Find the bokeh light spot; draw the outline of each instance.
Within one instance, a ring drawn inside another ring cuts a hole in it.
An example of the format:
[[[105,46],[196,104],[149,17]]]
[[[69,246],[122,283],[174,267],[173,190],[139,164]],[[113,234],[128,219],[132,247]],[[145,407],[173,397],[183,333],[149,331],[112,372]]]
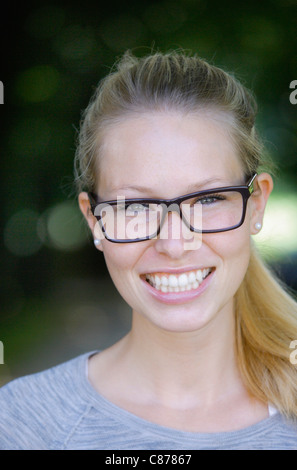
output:
[[[60,79],[59,73],[52,65],[37,65],[20,73],[16,81],[16,94],[26,102],[43,102],[53,97],[58,88]]]
[[[84,29],[77,25],[72,25],[62,30],[57,39],[55,43],[58,51],[61,56],[67,59],[79,59],[90,54],[95,45],[95,41],[93,33],[90,29]]]
[[[31,209],[24,209],[14,214],[8,221],[4,230],[4,244],[9,251],[15,255],[20,257],[33,255],[41,248],[42,242],[37,233],[37,225],[39,214]]]
[[[39,224],[39,233],[42,237],[46,236],[50,245],[57,249],[67,251],[74,251],[82,247],[87,240],[87,232],[85,224],[77,207],[73,202],[67,201],[55,206],[48,211],[46,215],[46,234],[42,223]]]
[[[56,52],[60,56],[64,66],[70,68],[76,72],[83,73],[87,73],[97,66],[100,59],[101,45],[95,36],[94,30],[90,27],[86,27],[84,28],[79,25],[71,25],[62,29],[56,37],[53,44]]]
[[[297,252],[297,194],[277,194],[271,196],[268,202],[264,217],[263,229],[255,236],[255,240],[263,256],[269,259],[276,259],[281,258],[285,255],[291,255]]]
[[[263,52],[272,51],[275,53],[280,50],[282,39],[277,22],[272,21],[274,20],[264,18],[260,16],[255,16],[251,17],[246,17],[238,22],[238,27],[240,31],[242,46],[248,51],[254,50],[259,53]]]

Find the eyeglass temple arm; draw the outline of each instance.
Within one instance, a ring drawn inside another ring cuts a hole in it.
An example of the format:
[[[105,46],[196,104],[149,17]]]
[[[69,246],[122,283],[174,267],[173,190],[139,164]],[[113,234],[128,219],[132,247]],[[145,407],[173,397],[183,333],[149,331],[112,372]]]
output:
[[[97,203],[97,198],[96,194],[95,194],[91,192],[86,193],[88,194],[89,202],[90,200],[91,207],[96,206],[96,205],[98,202]]]
[[[251,195],[254,191],[254,189],[253,184],[255,179],[258,175],[259,174],[255,173],[248,182],[247,185],[248,188]]]

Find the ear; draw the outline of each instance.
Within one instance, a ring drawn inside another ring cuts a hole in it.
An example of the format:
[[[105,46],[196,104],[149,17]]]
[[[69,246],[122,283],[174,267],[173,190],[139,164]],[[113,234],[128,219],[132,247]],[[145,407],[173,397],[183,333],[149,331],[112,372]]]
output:
[[[96,243],[96,248],[97,248],[101,251],[103,251],[102,246],[102,241],[101,243],[102,238],[104,238],[101,230],[99,226],[98,222],[96,218],[93,214],[91,210],[91,207],[88,195],[86,192],[81,192],[78,197],[79,206],[82,213],[85,218],[92,233],[94,239],[100,241]]]
[[[256,178],[254,185],[254,191],[250,199],[251,205],[250,230],[252,234],[257,234],[259,230],[255,226],[256,223],[260,223],[263,224],[263,220],[265,208],[270,194],[273,188],[273,181],[271,176],[267,173],[260,173]]]

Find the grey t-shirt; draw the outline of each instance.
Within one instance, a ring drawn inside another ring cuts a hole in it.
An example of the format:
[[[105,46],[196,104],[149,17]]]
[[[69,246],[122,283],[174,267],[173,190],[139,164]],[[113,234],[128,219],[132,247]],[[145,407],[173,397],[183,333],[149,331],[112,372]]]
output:
[[[86,371],[88,357],[93,353],[87,353],[50,369],[14,380],[0,389],[0,450],[174,450],[297,450],[297,425],[286,421],[279,413],[249,427],[235,431],[218,433],[198,433],[175,430],[146,421],[116,406],[98,394],[88,381]]]

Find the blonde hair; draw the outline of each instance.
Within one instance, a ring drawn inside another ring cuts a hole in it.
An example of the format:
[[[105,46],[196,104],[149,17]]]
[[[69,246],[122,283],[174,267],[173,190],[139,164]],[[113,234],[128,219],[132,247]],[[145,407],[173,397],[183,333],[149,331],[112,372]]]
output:
[[[224,112],[228,119],[231,135],[235,144],[245,174],[250,175],[260,170],[267,162],[264,147],[255,130],[255,121],[257,106],[253,95],[232,75],[196,56],[190,56],[177,50],[165,54],[158,52],[138,59],[128,51],[108,76],[101,81],[82,117],[75,160],[75,179],[78,191],[94,191],[98,176],[101,140],[105,128],[128,114],[146,112],[152,110],[178,110],[190,113],[196,113],[204,109],[214,109]],[[245,278],[236,295],[236,343],[239,368],[248,389],[252,395],[263,401],[273,403],[284,415],[292,417],[297,417],[297,371],[289,361],[291,340],[297,339],[297,304],[264,263],[252,243],[251,257]]]

